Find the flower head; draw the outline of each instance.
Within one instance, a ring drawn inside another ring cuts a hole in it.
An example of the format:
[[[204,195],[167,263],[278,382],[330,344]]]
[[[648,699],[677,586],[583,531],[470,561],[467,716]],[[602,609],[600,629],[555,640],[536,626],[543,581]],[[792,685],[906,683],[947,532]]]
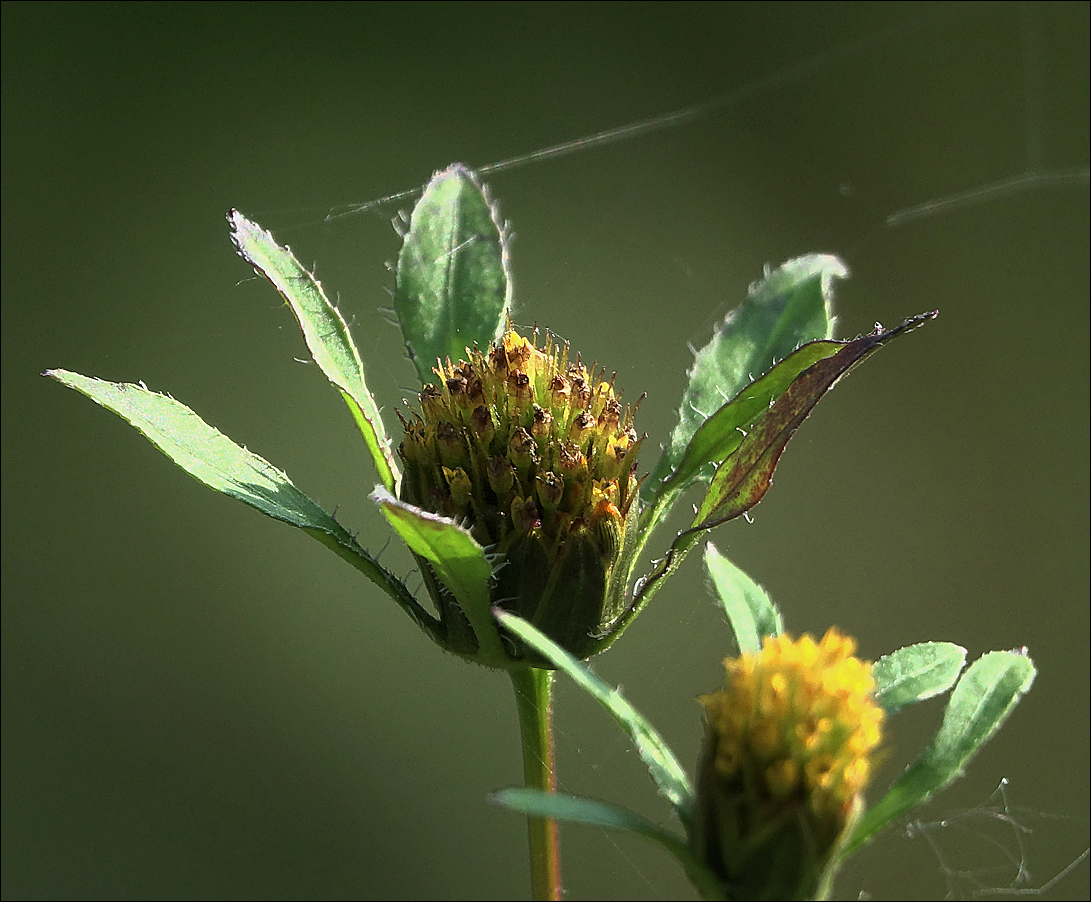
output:
[[[840,841],[858,813],[880,739],[883,713],[872,697],[874,688],[870,664],[854,658],[855,642],[832,629],[817,643],[807,634],[795,642],[786,635],[766,639],[760,652],[726,660],[724,687],[700,698],[707,715],[706,739],[699,781],[697,822],[693,833],[695,849],[739,899],[803,899],[814,895]]]
[[[474,347],[456,366],[449,359],[435,369],[438,380],[419,392],[420,412],[403,421],[406,435],[398,451],[405,465],[401,500],[462,522],[478,542],[501,560],[491,592],[496,604],[531,621],[578,657],[591,655],[624,611],[628,561],[624,553],[628,528],[637,511],[636,457],[641,441],[632,424],[634,408],[621,403],[610,380],[570,358],[568,346],[547,338],[543,348],[510,329],[486,352]],[[449,622],[461,616],[453,597],[428,573],[425,580],[443,618]],[[469,647],[451,649],[472,656],[473,637],[465,636]]]

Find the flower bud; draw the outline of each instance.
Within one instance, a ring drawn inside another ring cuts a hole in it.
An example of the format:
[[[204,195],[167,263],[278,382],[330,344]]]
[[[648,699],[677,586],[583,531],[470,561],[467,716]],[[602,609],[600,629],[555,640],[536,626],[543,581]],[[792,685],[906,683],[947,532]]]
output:
[[[633,536],[639,483],[634,474],[639,440],[632,424],[634,410],[619,403],[611,381],[603,381],[579,362],[569,362],[568,347],[547,340],[544,348],[510,330],[486,353],[474,348],[466,361],[440,363],[436,383],[421,390],[421,412],[407,423],[400,454],[407,466],[400,492],[403,500],[434,513],[457,517],[497,563],[491,592],[494,603],[527,619],[578,657],[587,657],[603,646],[631,601],[625,592],[632,563]],[[456,621],[448,632],[450,650],[474,659],[478,644],[453,599],[431,571],[424,578],[442,619]],[[510,662],[485,661],[495,667],[522,664],[550,666],[512,640]]]
[[[761,652],[725,660],[726,675],[723,688],[700,698],[707,716],[705,744],[699,769],[696,816],[690,839],[694,852],[720,877],[730,897],[751,900],[800,900],[813,898],[832,877],[841,847],[862,807],[862,795],[881,736],[883,713],[874,700],[871,665],[854,658],[855,642],[831,629],[818,644],[806,634],[796,643],[786,636],[766,639]]]

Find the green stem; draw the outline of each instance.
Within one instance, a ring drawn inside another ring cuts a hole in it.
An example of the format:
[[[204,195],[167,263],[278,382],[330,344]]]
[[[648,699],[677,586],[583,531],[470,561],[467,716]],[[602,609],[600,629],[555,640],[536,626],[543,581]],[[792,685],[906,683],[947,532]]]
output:
[[[527,667],[510,669],[510,674],[518,707],[525,785],[530,788],[556,793],[556,781],[552,709],[553,671]],[[532,882],[532,899],[537,900],[562,900],[560,869],[558,826],[556,820],[528,817],[529,844]]]

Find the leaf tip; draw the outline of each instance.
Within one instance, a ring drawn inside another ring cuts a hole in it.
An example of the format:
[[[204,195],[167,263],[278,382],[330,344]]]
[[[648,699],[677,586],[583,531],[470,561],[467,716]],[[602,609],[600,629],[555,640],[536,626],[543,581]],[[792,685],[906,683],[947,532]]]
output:
[[[248,221],[244,215],[240,213],[237,208],[231,207],[226,216],[227,220],[231,227],[233,233],[238,233],[240,230]]]
[[[381,506],[387,505],[392,502],[397,500],[386,487],[386,486],[380,483],[375,488],[369,496],[369,500]]]
[[[43,371],[40,375],[43,377],[50,378],[66,386],[73,387],[76,380],[82,378],[94,378],[92,377],[81,377],[80,374],[61,368],[51,368]]]
[[[235,208],[231,208],[226,216],[229,223],[231,240],[240,256],[256,267],[258,265],[253,258],[248,246],[253,243],[255,237],[265,236],[268,241],[272,241],[271,235]]]

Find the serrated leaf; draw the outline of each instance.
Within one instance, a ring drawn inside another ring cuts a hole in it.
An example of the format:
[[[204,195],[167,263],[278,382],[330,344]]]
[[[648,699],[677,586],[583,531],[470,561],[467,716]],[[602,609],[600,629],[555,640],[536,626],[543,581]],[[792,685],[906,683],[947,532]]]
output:
[[[717,450],[713,460],[737,442],[736,446],[720,463],[694,518],[693,529],[704,530],[741,515],[759,502],[769,488],[776,465],[787,442],[822,397],[847,372],[889,341],[918,327],[939,314],[934,311],[913,317],[891,330],[883,330],[846,342],[814,342],[801,348],[751,387],[746,389],[715,418],[717,434],[707,445]],[[764,410],[754,417],[751,412],[763,406]],[[808,364],[801,369],[800,360]],[[791,382],[784,386],[788,374]]]
[[[740,653],[755,653],[761,650],[763,639],[767,636],[775,637],[783,631],[783,625],[780,613],[763,589],[746,574],[720,553],[710,541],[705,549],[705,565],[714,589],[736,638]]]
[[[876,700],[889,716],[906,706],[927,699],[946,691],[954,684],[965,664],[966,649],[949,642],[927,642],[905,647],[880,658],[871,668],[876,684]]]
[[[704,899],[725,899],[723,888],[714,873],[698,860],[686,843],[658,825],[627,809],[598,800],[544,792],[525,788],[513,788],[496,792],[489,798],[493,803],[531,817],[550,818],[565,822],[625,831],[645,837],[657,843],[681,863],[689,878],[696,886]]]
[[[110,382],[55,368],[44,374],[78,391],[129,422],[172,461],[210,488],[236,499],[273,518],[302,529],[335,551],[393,597],[424,631],[435,640],[438,623],[419,607],[401,581],[380,566],[333,517],[295,486],[287,475],[259,456],[233,442],[182,403],[140,385]]]
[[[354,417],[384,485],[391,491],[395,490],[399,474],[379,410],[365,382],[362,361],[343,317],[327,298],[318,280],[300,264],[290,250],[277,244],[272,235],[233,209],[228,216],[232,229],[232,239],[240,255],[273,284],[288,303],[297,319],[312,357],[333,385],[340,390]]]
[[[939,729],[929,746],[906,770],[879,802],[865,813],[845,854],[849,854],[878,830],[924,801],[958,777],[975,754],[1003,723],[1034,681],[1036,670],[1032,661],[1021,651],[995,651],[983,655],[967,669],[953,691]]]
[[[844,344],[832,341],[816,341],[805,345],[794,352],[765,375],[749,386],[704,421],[694,434],[677,468],[667,479],[665,485],[672,490],[681,489],[695,481],[708,465],[720,463],[739,448],[746,436],[769,410],[773,403],[787,392],[795,380],[816,364],[836,354]]]
[[[693,792],[688,776],[660,735],[622,695],[619,690],[608,685],[592,671],[588,665],[574,657],[526,621],[495,608],[494,613],[503,626],[564,672],[607,709],[633,742],[657,786],[675,809],[683,823],[688,824],[692,808]]]
[[[838,257],[814,254],[790,260],[752,286],[745,301],[729,313],[708,343],[696,355],[679,411],[679,421],[662,456],[646,484],[655,494],[666,479],[679,468],[697,430],[717,410],[737,395],[739,391],[809,341],[831,338],[834,321],[832,313],[832,283],[834,278],[845,278],[849,273]],[[677,489],[697,478],[712,478],[703,461],[674,480]]]
[[[850,341],[819,341],[803,346],[742,392],[720,410],[693,436],[693,453],[688,452],[681,467],[663,485],[667,488],[640,516],[641,535],[653,530],[677,495],[676,486],[682,485],[707,463],[720,463],[690,528],[681,532],[650,573],[636,581],[634,610],[639,610],[677,568],[706,531],[746,512],[760,501],[771,484],[773,473],[787,442],[820,399],[846,372],[894,337],[909,331],[938,316],[938,310],[912,317],[893,330],[876,332]]]
[[[486,665],[500,667],[510,660],[503,647],[492,617],[489,585],[492,577],[492,568],[483,549],[469,533],[452,520],[423,510],[394,497],[381,486],[377,486],[371,497],[380,507],[387,520],[412,551],[429,562],[442,582],[454,596],[470,624],[478,643],[477,661]]]
[[[482,347],[498,339],[505,325],[511,299],[506,231],[490,195],[474,173],[459,163],[434,176],[413,210],[398,261],[394,306],[408,351],[423,384],[432,381],[436,362],[449,357],[457,362],[475,342]]]

